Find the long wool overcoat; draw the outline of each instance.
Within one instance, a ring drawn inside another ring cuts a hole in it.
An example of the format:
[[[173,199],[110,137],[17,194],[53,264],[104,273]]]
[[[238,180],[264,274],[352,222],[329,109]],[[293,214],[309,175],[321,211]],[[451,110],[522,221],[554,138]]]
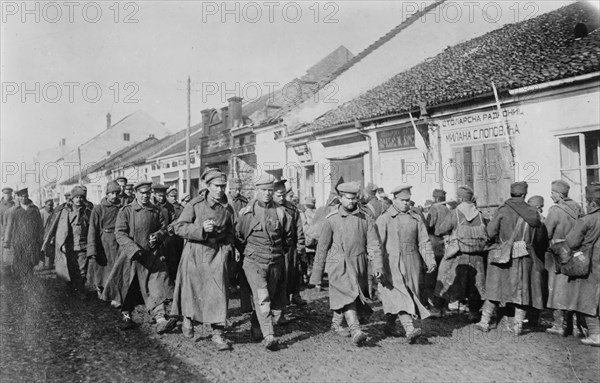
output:
[[[175,233],[186,241],[177,274],[172,310],[172,315],[180,315],[204,323],[225,323],[227,317],[228,301],[228,258],[232,256],[235,233],[235,213],[225,196],[223,201],[215,201],[209,197],[206,192],[188,203],[174,226]],[[203,222],[210,219],[215,220],[215,228],[213,232],[209,233],[204,230]]]
[[[72,226],[78,218],[72,204],[68,204],[57,210],[58,214],[47,233],[44,242],[43,248],[48,249],[51,245],[52,239],[54,239],[55,253],[55,269],[57,277],[68,282],[72,281],[75,275],[79,275],[80,271],[78,261],[73,249],[74,248]],[[92,211],[86,204],[82,209],[82,220],[81,222],[83,230],[88,230],[89,220]]]
[[[110,274],[102,296],[102,300],[113,301],[123,303],[132,282],[137,278],[142,296],[148,311],[152,310],[160,304],[173,297],[173,284],[169,277],[166,263],[161,259],[160,246],[166,235],[166,223],[161,209],[152,204],[142,206],[135,200],[119,210],[115,227],[116,239],[119,247],[117,260]],[[158,246],[152,250],[149,245],[149,238],[151,234],[156,234],[158,241]],[[135,260],[131,259],[139,251],[143,252],[140,259]]]
[[[104,198],[101,202],[93,208],[90,218],[90,225],[88,231],[88,240],[87,255],[90,259],[88,269],[88,280],[91,285],[98,287],[104,287],[115,263],[118,257],[118,244],[116,240],[115,228],[118,212],[122,206],[120,198],[115,205]]]
[[[323,272],[327,272],[329,279],[329,288],[330,308],[334,311],[354,302],[359,297],[362,303],[367,303],[365,297],[369,297],[368,284],[368,262],[371,261],[374,272],[382,270],[382,263],[381,244],[375,226],[375,222],[366,211],[357,207],[353,212],[348,212],[341,205],[328,215],[324,223],[318,243],[310,283],[315,285],[321,283]]]
[[[541,217],[535,208],[524,202],[522,198],[510,198],[501,205],[487,227],[487,233],[491,240],[505,242],[509,240],[517,225],[518,217],[522,217],[528,225],[525,235],[529,255],[521,258],[511,258],[507,264],[495,264],[488,258],[486,276],[485,299],[498,302],[501,304],[510,303],[521,305],[532,306],[537,309],[544,309],[543,294],[543,280],[544,264],[540,257],[544,254],[548,244],[546,231],[541,222]],[[518,241],[523,234],[518,233]]]
[[[396,314],[403,312],[422,318],[427,318],[430,314],[419,299],[420,295],[419,284],[424,268],[423,261],[428,267],[436,263],[425,223],[419,214],[412,210],[405,213],[401,212],[393,205],[377,219],[376,225],[382,242],[384,271],[387,282],[385,287],[380,284],[379,289],[385,313]]]
[[[548,297],[547,306],[548,308],[565,310],[569,307],[572,301],[579,282],[577,279],[573,279],[563,274],[557,274],[554,256],[548,251],[545,258],[545,266],[548,273]],[[564,240],[575,224],[575,223],[583,214],[581,207],[574,201],[570,199],[566,199],[553,206],[549,210],[548,215],[544,221],[548,234],[549,240]]]
[[[473,300],[481,300],[484,295],[485,287],[485,251],[478,254],[465,254],[460,251],[455,257],[448,259],[442,259],[439,266],[435,291],[435,295],[451,302],[468,299]],[[483,226],[484,232],[486,223],[481,213],[471,203],[463,202],[458,207],[450,212],[445,218],[436,231],[436,235],[443,235],[450,234],[458,228],[459,223],[471,227]],[[468,219],[462,211],[464,209],[467,211],[473,211],[477,215],[470,213]]]
[[[4,238],[5,243],[11,246],[14,252],[13,269],[20,274],[26,274],[32,272],[34,266],[40,261],[41,257],[40,252],[44,234],[43,223],[40,213],[39,208],[29,201],[27,209],[25,209],[21,206],[15,206],[7,211],[7,219]]]
[[[600,313],[600,208],[596,208],[583,217],[578,220],[573,228],[568,234],[566,238],[570,248],[576,251],[589,251],[592,255],[590,272],[587,277],[574,279],[573,294],[567,309],[583,313],[587,315],[598,317]]]

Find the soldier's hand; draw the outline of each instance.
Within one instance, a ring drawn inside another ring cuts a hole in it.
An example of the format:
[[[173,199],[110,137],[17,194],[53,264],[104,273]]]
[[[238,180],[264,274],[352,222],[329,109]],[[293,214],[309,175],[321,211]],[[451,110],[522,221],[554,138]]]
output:
[[[240,262],[241,259],[241,255],[239,251],[235,251],[235,262]]]
[[[437,269],[437,265],[434,263],[429,265],[426,271],[427,274],[428,272],[428,274],[433,272]]]
[[[163,256],[159,256],[161,257],[159,258],[161,262],[166,263],[166,258],[163,254]]]
[[[322,289],[322,288],[321,284],[316,284],[315,286],[315,290],[316,292],[320,292]]]
[[[149,239],[149,244],[150,248],[154,248],[157,244],[158,239],[156,234],[152,233],[154,234],[150,234]]]
[[[172,225],[168,225],[167,227],[167,231],[169,236],[174,236],[175,234],[174,229]]]
[[[215,227],[215,223],[213,219],[209,219],[209,220],[204,221],[203,224],[204,231],[209,233],[214,231]]]

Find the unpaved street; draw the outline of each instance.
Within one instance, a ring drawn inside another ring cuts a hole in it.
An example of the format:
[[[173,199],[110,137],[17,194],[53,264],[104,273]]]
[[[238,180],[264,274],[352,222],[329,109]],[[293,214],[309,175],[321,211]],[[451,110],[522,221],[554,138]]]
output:
[[[478,332],[461,316],[421,321],[426,337],[417,345],[407,345],[403,339],[390,339],[383,336],[383,319],[380,305],[375,305],[376,312],[366,329],[371,337],[366,346],[357,349],[348,339],[338,338],[329,332],[330,317],[326,292],[304,291],[304,296],[311,301],[308,308],[291,308],[293,323],[279,329],[283,342],[282,348],[276,352],[267,351],[249,340],[249,318],[239,314],[239,300],[232,298],[230,327],[227,335],[235,344],[232,352],[218,353],[207,338],[198,331],[195,341],[184,339],[179,328],[173,333],[160,336],[155,334],[147,316],[139,306],[135,313],[134,320],[143,324],[136,329],[124,332],[115,327],[120,314],[92,296],[87,302],[78,302],[50,272],[30,279],[27,285],[2,275],[0,295],[1,341],[0,382],[144,382],[319,381],[345,382],[350,381],[396,382],[401,381],[497,381],[598,382],[600,350],[581,345],[577,339],[548,336],[540,329],[528,330],[523,336],[515,337],[505,330],[496,329],[485,335]]]

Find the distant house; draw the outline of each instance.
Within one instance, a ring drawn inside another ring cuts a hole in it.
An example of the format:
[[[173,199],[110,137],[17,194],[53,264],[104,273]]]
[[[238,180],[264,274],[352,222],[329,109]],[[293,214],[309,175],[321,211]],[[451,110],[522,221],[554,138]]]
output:
[[[61,195],[72,188],[75,184],[79,183],[79,174],[87,175],[86,169],[95,167],[99,163],[128,146],[144,141],[150,137],[158,139],[162,138],[169,134],[164,124],[156,120],[145,112],[140,110],[125,117],[114,124],[111,123],[111,115],[107,113],[106,129],[65,155],[58,165],[63,172],[56,181],[59,186],[55,192]],[[79,168],[80,158],[82,170]]]

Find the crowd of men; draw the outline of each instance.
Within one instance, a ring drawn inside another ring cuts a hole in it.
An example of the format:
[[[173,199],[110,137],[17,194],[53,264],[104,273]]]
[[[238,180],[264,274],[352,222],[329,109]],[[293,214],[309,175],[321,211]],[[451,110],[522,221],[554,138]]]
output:
[[[51,199],[39,210],[28,197],[28,189],[16,190],[17,204],[12,200],[13,189],[4,188],[0,209],[3,263],[8,262],[16,277],[29,277],[40,260],[68,283],[74,296],[86,300],[86,289],[93,286],[98,296],[123,314],[119,326],[125,330],[136,327],[130,313],[141,303],[156,321],[156,333],[171,332],[180,321],[183,337],[194,338],[194,325],[201,323],[212,327],[212,341],[218,350],[231,350],[231,342],[225,337],[230,293],[238,288],[242,312],[250,313],[251,338],[270,350],[278,349],[277,327],[289,323],[285,309],[290,305],[304,306],[308,303],[300,296],[301,285],[321,289],[323,277],[327,273],[332,332],[362,346],[368,336],[360,327],[369,321],[373,302],[380,299],[385,317],[385,335],[405,338],[413,344],[423,333],[413,320],[442,317],[452,308],[465,313],[479,331],[487,332],[505,316],[510,330],[522,335],[525,325],[537,323],[541,309],[553,309],[554,322],[548,334],[581,336],[584,344],[600,347],[600,184],[586,187],[587,214],[569,195],[570,186],[560,179],[550,185],[553,204],[544,218],[542,196],[527,198],[527,182],[512,183],[509,196],[490,218],[478,209],[473,190],[467,186],[458,187],[455,201],[446,201],[446,192],[437,188],[423,208],[413,205],[410,185],[400,185],[391,191],[392,199],[371,183],[361,190],[359,182],[339,182],[323,207],[316,208],[313,196],[300,205],[286,182],[265,174],[256,181],[253,199],[243,197],[240,182],[229,183],[227,175],[216,169],[208,169],[200,176],[206,186],[196,197],[178,202],[178,190],[144,180],[132,185],[122,177],[107,184],[106,195],[95,207],[86,200],[86,186],[76,185],[65,202],[55,208]]]

